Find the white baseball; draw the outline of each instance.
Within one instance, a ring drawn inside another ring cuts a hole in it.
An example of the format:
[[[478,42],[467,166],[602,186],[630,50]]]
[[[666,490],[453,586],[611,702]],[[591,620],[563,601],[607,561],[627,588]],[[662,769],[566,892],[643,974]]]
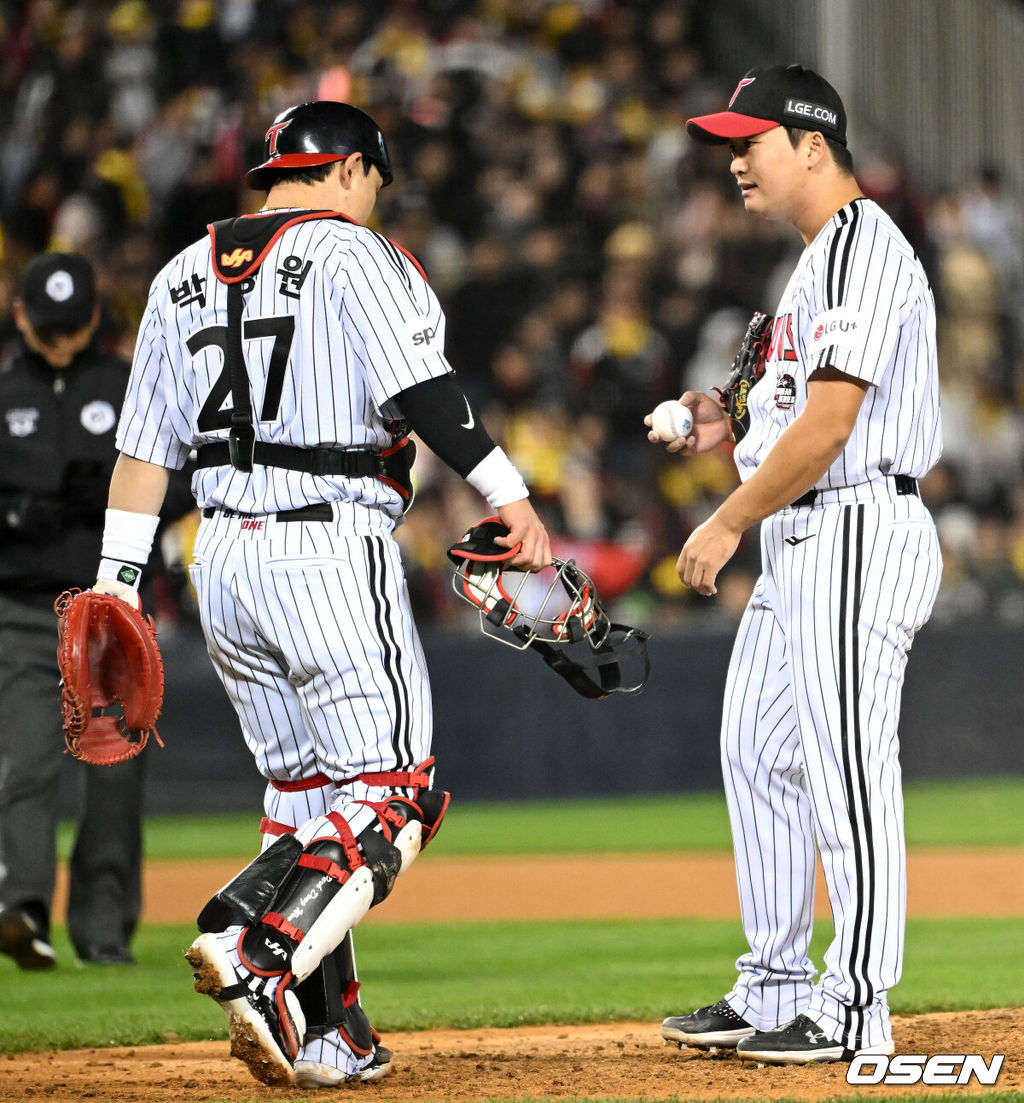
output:
[[[670,400],[660,403],[653,411],[651,429],[663,442],[671,442],[690,435],[693,424],[692,414],[688,408],[676,400]]]

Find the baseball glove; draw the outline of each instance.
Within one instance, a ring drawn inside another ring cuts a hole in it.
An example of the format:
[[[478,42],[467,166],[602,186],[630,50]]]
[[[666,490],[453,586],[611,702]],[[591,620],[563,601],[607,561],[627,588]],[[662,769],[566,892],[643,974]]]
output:
[[[730,416],[734,438],[737,442],[744,437],[749,427],[748,393],[764,374],[774,318],[757,311],[751,320],[735,357],[725,387],[718,393],[719,400]]]
[[[80,760],[95,765],[113,765],[136,756],[145,746],[151,732],[162,747],[163,743],[153,727],[161,709],[164,685],[163,665],[152,620],[116,596],[91,591],[65,591],[53,605],[58,617],[58,663],[61,675],[63,725],[68,751]],[[103,711],[117,702],[119,715],[107,715]]]

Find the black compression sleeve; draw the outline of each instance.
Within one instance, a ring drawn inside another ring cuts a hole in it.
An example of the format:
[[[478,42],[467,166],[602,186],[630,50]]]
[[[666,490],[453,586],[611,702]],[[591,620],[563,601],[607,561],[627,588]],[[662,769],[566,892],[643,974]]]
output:
[[[465,477],[494,449],[495,444],[471,408],[467,398],[455,379],[454,374],[450,373],[415,385],[393,397],[408,424],[437,456],[461,476]]]

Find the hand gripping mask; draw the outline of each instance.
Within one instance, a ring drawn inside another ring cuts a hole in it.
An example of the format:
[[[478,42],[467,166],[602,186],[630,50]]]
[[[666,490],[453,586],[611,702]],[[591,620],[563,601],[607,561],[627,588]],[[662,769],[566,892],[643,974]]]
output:
[[[453,583],[454,591],[479,610],[480,629],[488,636],[521,651],[531,647],[582,696],[601,699],[615,693],[634,693],[640,690],[648,678],[647,632],[611,622],[600,601],[593,581],[574,561],[552,557],[551,565],[534,574],[506,569],[507,562],[518,553],[518,546],[506,549],[493,541],[509,532],[497,517],[490,517],[475,525],[446,553],[456,568]]]

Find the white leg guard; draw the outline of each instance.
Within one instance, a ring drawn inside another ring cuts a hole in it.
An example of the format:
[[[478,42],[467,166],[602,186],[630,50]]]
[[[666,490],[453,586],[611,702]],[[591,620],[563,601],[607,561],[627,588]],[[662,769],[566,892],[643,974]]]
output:
[[[422,847],[423,833],[423,826],[418,820],[410,820],[396,836],[391,844],[401,853],[401,864],[398,874],[406,872],[420,852]]]
[[[354,872],[307,929],[304,937],[292,955],[291,969],[297,983],[301,983],[320,963],[325,956],[336,948],[348,932],[359,923],[371,906],[373,895],[373,878],[369,867],[363,866]]]

